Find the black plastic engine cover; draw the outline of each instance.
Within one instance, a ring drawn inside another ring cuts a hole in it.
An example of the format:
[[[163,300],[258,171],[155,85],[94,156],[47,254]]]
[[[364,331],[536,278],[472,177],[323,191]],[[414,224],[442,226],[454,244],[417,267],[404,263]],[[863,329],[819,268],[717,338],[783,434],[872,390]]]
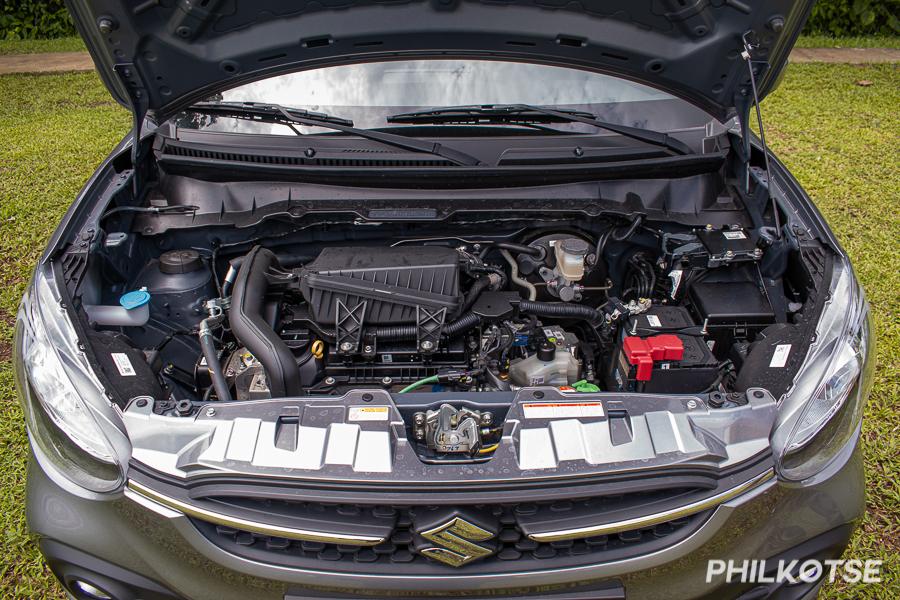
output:
[[[351,310],[366,301],[364,320],[366,324],[380,325],[416,323],[416,306],[432,312],[447,308],[447,322],[457,313],[462,301],[459,289],[459,254],[451,248],[429,246],[405,247],[332,247],[323,249],[316,260],[299,270],[301,291],[308,304],[312,318],[320,324],[335,325],[338,300]]]

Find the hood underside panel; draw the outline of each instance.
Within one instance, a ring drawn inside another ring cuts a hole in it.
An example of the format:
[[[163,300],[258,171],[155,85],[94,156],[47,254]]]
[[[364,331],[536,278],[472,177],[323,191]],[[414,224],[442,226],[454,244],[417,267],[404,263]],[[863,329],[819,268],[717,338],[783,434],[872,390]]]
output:
[[[758,45],[751,54],[758,63],[761,96],[772,89],[812,5],[812,0],[767,0],[750,4],[741,0],[686,0],[557,2],[553,0],[510,0],[506,2],[393,0],[337,0],[284,3],[267,0],[245,3],[233,0],[163,1],[156,3],[70,0],[69,8],[107,86],[118,101],[142,113],[152,112],[163,118],[212,93],[270,75],[328,65],[395,58],[467,56],[546,63],[595,70],[639,81],[682,97],[722,119],[738,106],[745,107],[750,85],[747,65],[741,55],[745,33]]]

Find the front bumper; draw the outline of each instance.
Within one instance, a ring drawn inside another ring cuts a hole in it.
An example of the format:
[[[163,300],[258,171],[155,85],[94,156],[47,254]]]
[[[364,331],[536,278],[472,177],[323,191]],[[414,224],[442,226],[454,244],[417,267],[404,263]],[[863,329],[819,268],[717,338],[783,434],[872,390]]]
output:
[[[98,565],[112,565],[121,570],[119,580],[127,574],[151,583],[174,598],[229,600],[233,599],[288,600],[311,598],[437,598],[536,597],[586,600],[621,597],[671,600],[676,598],[737,597],[752,590],[750,583],[724,590],[721,576],[706,583],[707,561],[767,559],[779,556],[833,558],[842,551],[864,509],[864,475],[857,435],[830,476],[808,486],[796,486],[773,480],[718,507],[708,519],[688,537],[660,550],[628,559],[566,569],[527,570],[511,573],[466,575],[465,567],[436,576],[407,576],[340,573],[283,567],[240,558],[209,542],[183,514],[127,497],[112,501],[95,501],[78,498],[57,487],[32,459],[29,475],[27,512],[30,529],[43,538],[42,547],[56,573],[65,576],[68,562],[57,549],[76,548],[84,563],[88,557]],[[788,590],[789,597],[799,598],[815,592],[811,588]],[[88,564],[78,568],[92,570]],[[100,573],[115,578],[115,573]]]

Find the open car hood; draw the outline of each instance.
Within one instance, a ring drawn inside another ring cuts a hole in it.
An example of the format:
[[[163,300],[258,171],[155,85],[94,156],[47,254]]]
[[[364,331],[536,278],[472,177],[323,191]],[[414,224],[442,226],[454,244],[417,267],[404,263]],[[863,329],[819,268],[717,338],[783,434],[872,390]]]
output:
[[[211,93],[275,74],[324,66],[393,58],[472,57],[528,61],[594,70],[638,81],[683,98],[723,120],[736,112],[743,114],[752,99],[748,66],[742,55],[745,35],[754,45],[751,55],[758,70],[757,81],[761,98],[772,89],[815,0],[587,0],[577,3],[555,0],[506,0],[499,2],[464,0],[345,0],[282,2],[271,0],[165,0],[143,2],[68,0],[69,9],[104,81],[115,98],[141,118],[148,113],[161,120]]]

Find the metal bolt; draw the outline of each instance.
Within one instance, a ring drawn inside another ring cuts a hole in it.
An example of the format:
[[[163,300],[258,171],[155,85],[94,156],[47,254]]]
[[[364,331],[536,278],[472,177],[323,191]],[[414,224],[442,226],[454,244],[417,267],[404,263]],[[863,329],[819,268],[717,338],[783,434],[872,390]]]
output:
[[[98,21],[98,28],[101,33],[105,35],[109,34],[115,30],[116,26],[115,22],[109,17],[101,17]]]
[[[309,158],[311,158],[315,156],[317,151],[313,148],[307,148],[304,152],[305,156]]]
[[[381,383],[386,386],[392,384],[393,382],[392,378],[389,376],[385,376],[381,379]]]
[[[574,149],[574,155],[578,157],[584,156],[584,152],[583,148],[579,146]]]
[[[731,250],[727,250],[724,254],[725,259],[730,259],[734,258],[735,255],[733,251]]]
[[[422,341],[420,346],[422,350],[426,351],[430,351],[434,349],[434,342],[433,342],[429,340],[424,340],[426,341]]]
[[[775,16],[769,20],[768,25],[771,30],[776,33],[780,33],[783,31],[785,24],[785,19],[780,16]]]
[[[149,401],[145,398],[140,398],[135,402],[136,406],[142,408],[147,406],[148,402]]]
[[[364,346],[364,351],[365,353],[369,353],[373,352],[373,348],[371,345],[368,345]]]
[[[327,385],[334,385],[336,381],[334,377],[329,376],[325,378],[324,383]]]
[[[207,408],[205,413],[207,417],[213,417],[216,415],[216,411],[214,407],[211,407]]]
[[[354,348],[354,344],[351,342],[342,342],[340,345],[340,350],[343,352],[351,352]]]
[[[687,403],[687,408],[690,409],[694,409],[698,406],[697,405],[696,401],[692,400],[689,400]]]
[[[493,420],[493,416],[491,412],[483,412],[481,415],[481,424],[483,425],[487,425],[491,424]]]
[[[422,425],[425,423],[426,419],[425,414],[420,412],[414,415],[414,423],[417,425]]]

